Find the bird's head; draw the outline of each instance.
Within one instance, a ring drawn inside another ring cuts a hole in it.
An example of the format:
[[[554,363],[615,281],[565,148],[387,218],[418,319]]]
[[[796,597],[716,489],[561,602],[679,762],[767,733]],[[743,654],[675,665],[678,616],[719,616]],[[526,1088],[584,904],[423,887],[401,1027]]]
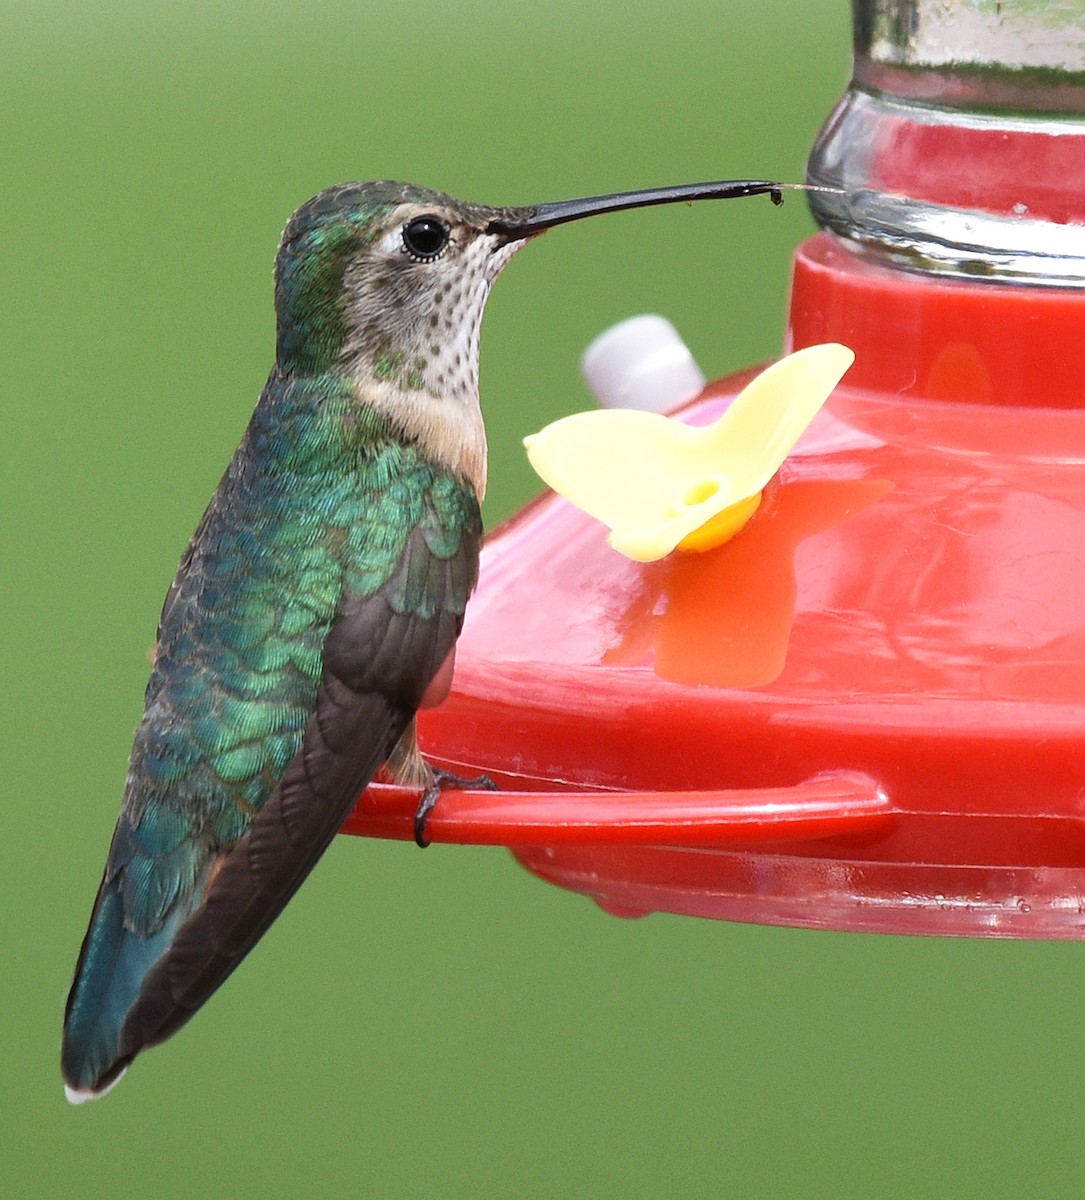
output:
[[[276,263],[279,370],[286,374],[318,374],[334,370],[351,381],[359,400],[388,415],[399,433],[421,443],[429,454],[468,475],[481,495],[485,473],[485,444],[478,404],[479,327],[490,287],[504,266],[527,239],[555,225],[605,212],[656,204],[767,193],[778,203],[781,185],[765,181],[735,181],[645,190],[530,206],[498,208],[459,201],[439,192],[398,181],[346,183],[323,191],[296,210],[285,228]]]

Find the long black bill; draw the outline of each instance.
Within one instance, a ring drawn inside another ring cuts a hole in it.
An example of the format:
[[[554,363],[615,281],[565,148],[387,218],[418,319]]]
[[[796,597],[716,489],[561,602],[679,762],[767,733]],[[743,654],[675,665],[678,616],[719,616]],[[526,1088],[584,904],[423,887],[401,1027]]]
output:
[[[782,191],[791,185],[761,180],[732,180],[647,189],[508,209],[488,224],[487,232],[505,236],[508,241],[521,239],[557,225],[598,214],[669,203],[707,199],[723,199],[768,194],[774,204],[782,204]]]

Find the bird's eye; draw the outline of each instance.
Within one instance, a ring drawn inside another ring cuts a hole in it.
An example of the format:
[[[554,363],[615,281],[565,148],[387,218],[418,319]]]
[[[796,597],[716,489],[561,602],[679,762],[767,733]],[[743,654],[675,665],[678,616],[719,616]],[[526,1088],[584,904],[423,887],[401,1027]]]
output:
[[[402,232],[403,249],[413,258],[422,262],[429,262],[435,260],[449,243],[450,233],[448,226],[434,216],[421,216],[413,219],[404,226]]]

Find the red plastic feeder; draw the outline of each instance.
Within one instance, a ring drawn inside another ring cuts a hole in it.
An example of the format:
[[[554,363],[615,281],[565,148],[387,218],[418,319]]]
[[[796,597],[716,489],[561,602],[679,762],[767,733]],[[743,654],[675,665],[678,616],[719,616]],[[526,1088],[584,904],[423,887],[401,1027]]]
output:
[[[1060,403],[1085,392],[1085,364],[1058,352],[1085,323],[1085,296],[1072,292],[943,283],[864,264],[824,233],[801,247],[796,259],[791,332],[794,347],[837,339],[859,347],[856,364],[743,533],[716,550],[641,566],[608,548],[603,527],[555,496],[541,498],[491,536],[459,648],[454,691],[444,706],[421,715],[424,748],[468,774],[485,769],[502,785],[499,793],[445,794],[427,828],[433,840],[509,843],[523,866],[623,914],[666,911],[743,920],[884,931],[1074,938],[1085,925],[1085,411],[1013,404],[1010,393],[1028,370],[1026,394]],[[409,837],[416,794],[375,788],[361,801],[347,831]],[[750,373],[712,385],[686,412],[691,421],[712,420]],[[1065,333],[1052,354],[1037,353],[1037,306],[1041,324]],[[922,352],[902,363],[898,350],[904,330]]]
[[[890,267],[823,232],[796,252],[788,348],[839,340],[856,351],[855,365],[769,489],[755,518],[732,541],[704,554],[679,552],[656,564],[634,564],[607,547],[604,527],[555,496],[542,497],[495,532],[484,550],[480,586],[468,609],[452,695],[420,718],[423,749],[462,774],[489,773],[500,792],[444,794],[426,829],[432,840],[507,844],[524,867],[623,916],[658,911],[749,921],[884,932],[1059,938],[1085,937],[1085,291],[974,281]],[[417,794],[374,786],[362,797],[346,831],[409,838]],[[749,372],[712,384],[682,414],[692,423],[713,420],[750,376]]]

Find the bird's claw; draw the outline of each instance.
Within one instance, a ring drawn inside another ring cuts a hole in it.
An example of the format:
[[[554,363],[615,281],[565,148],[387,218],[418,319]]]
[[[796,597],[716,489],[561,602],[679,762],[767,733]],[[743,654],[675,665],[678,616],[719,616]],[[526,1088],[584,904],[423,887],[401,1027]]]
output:
[[[430,814],[436,806],[441,793],[445,788],[497,790],[497,785],[489,776],[484,774],[470,778],[463,777],[441,768],[433,768],[433,780],[423,792],[414,816],[414,839],[419,848],[425,848],[429,843],[425,835],[425,827]]]

